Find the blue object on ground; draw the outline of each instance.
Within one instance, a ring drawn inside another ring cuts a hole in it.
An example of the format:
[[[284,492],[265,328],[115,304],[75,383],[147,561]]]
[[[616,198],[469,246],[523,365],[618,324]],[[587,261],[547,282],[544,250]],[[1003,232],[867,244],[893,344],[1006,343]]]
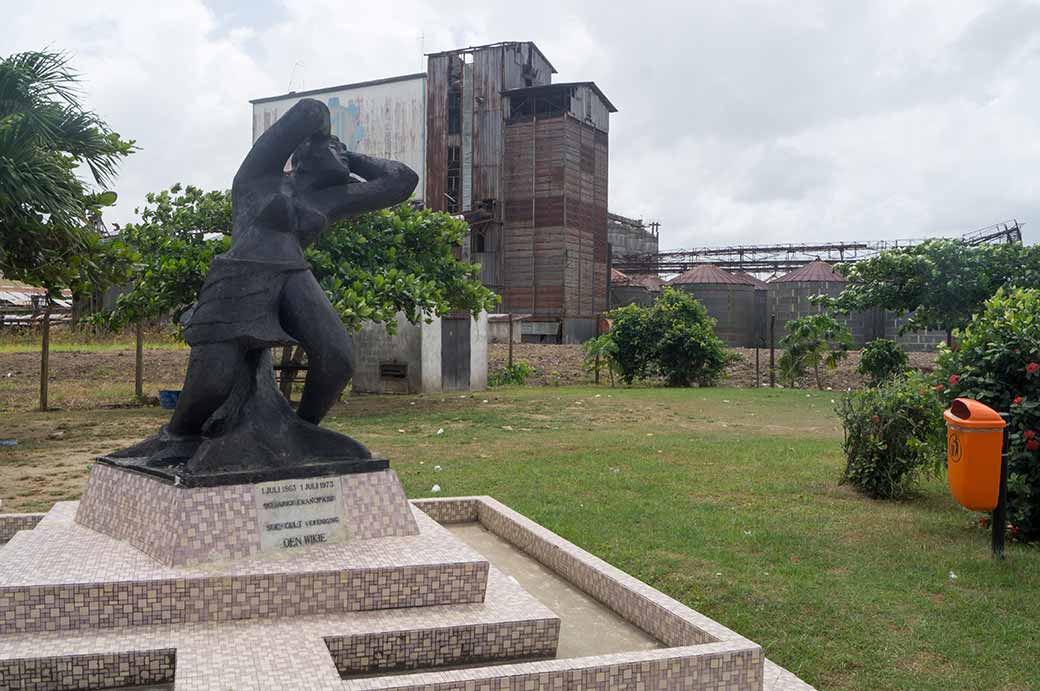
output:
[[[159,397],[160,407],[164,409],[175,409],[177,404],[181,390],[159,390]]]
[[[0,446],[4,446],[8,447],[15,446],[18,444],[17,440],[0,440]]]

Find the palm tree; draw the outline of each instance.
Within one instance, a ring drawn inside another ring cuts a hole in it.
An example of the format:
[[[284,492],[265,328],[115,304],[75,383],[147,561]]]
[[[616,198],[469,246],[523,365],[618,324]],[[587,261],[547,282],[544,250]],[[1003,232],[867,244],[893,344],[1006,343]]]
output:
[[[121,140],[97,115],[85,109],[79,102],[78,75],[70,69],[67,57],[61,53],[32,51],[0,58],[0,275],[48,289],[43,325],[43,346],[41,366],[41,408],[46,409],[47,336],[51,301],[60,290],[94,282],[102,284],[115,266],[97,260],[98,234],[92,222],[100,207],[115,201],[114,192],[95,193],[75,172],[85,165],[98,188],[106,189],[114,177],[119,160],[134,150],[133,142]]]

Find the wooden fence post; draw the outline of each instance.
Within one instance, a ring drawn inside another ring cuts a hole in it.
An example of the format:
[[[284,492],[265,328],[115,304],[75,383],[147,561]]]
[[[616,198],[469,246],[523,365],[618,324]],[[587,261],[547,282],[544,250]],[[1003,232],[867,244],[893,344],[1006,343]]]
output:
[[[141,322],[137,321],[135,324],[135,397],[139,402],[143,397],[143,330]]]
[[[41,356],[40,387],[40,411],[48,411],[48,390],[49,368],[49,331],[50,325],[51,303],[48,295],[46,300],[43,314],[42,329]]]

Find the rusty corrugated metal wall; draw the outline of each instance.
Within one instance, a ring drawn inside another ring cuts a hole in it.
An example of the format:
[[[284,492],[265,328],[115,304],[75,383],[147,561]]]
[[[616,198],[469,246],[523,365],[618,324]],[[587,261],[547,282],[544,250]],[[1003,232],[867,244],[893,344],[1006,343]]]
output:
[[[538,317],[569,319],[594,319],[607,308],[607,252],[606,229],[607,199],[607,134],[568,116],[529,119],[510,123],[506,126],[504,233],[503,311],[529,312]]]
[[[598,95],[586,87],[575,90],[571,114],[509,122],[508,102],[502,91],[550,84],[553,68],[531,43],[509,43],[430,56],[428,73],[427,164],[426,200],[431,209],[448,209],[449,147],[457,147],[463,162],[458,212],[480,208],[486,199],[492,202],[490,222],[483,223],[470,240],[473,247],[479,231],[481,251],[471,256],[482,265],[481,281],[503,297],[502,311],[526,312],[549,319],[594,320],[607,308],[607,135],[609,111]],[[461,125],[459,134],[449,132],[449,97],[461,100]]]
[[[447,164],[448,154],[447,134],[448,120],[447,110],[450,55],[430,56],[428,63],[427,81],[426,170],[426,206],[434,210],[446,211]]]

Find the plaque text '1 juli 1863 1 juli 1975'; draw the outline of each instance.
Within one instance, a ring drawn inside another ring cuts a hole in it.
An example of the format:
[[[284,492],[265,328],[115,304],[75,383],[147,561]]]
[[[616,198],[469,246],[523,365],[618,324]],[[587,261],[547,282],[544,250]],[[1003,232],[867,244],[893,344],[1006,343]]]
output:
[[[257,484],[255,487],[257,514],[261,548],[265,550],[289,549],[303,546],[345,541],[348,537],[346,525],[341,481],[337,478],[316,478],[304,480],[290,480]]]

